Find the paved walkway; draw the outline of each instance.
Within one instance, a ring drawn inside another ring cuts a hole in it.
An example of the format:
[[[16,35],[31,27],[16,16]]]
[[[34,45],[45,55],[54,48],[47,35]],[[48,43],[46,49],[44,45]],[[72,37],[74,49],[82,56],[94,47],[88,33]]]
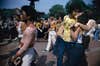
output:
[[[44,50],[47,43],[48,42],[37,42],[35,45],[35,47],[39,55],[39,58],[36,64],[38,65],[36,66],[56,66],[56,57],[52,54],[52,50],[51,52],[43,52],[43,50]]]
[[[41,52],[45,49],[47,42],[48,41],[37,41],[35,45],[35,49],[36,49],[39,55],[39,57],[37,61],[36,62],[36,66],[56,66],[56,57],[52,54],[52,50],[51,52]],[[100,42],[96,42],[95,45],[93,41],[90,47],[92,49],[90,49],[88,53],[87,51],[87,60],[89,64],[88,66],[100,66],[100,65],[96,65],[99,63],[100,63]],[[9,54],[9,52],[15,49],[15,47],[16,49],[18,45],[18,41],[15,41],[11,43],[6,45],[0,46],[0,54],[3,56],[6,56],[4,55]],[[5,65],[1,65],[1,64],[0,62],[0,66],[3,66]],[[3,58],[1,55],[0,58]],[[4,58],[7,58],[5,57]]]
[[[47,43],[47,41],[40,41],[40,40],[35,43],[35,48],[37,51],[39,56],[37,61],[36,61],[36,66],[56,66],[56,57],[52,54],[52,51],[51,52],[43,52],[44,49]],[[2,61],[2,58],[4,62],[3,63],[5,63],[6,62],[6,59],[8,56],[10,52],[11,51],[17,48],[18,45],[18,41],[11,42],[10,44],[4,44],[4,45],[0,45],[0,58],[1,58],[1,61]],[[3,66],[3,65],[0,65],[0,66]],[[3,58],[4,58],[4,59]],[[2,63],[2,62],[1,63]]]

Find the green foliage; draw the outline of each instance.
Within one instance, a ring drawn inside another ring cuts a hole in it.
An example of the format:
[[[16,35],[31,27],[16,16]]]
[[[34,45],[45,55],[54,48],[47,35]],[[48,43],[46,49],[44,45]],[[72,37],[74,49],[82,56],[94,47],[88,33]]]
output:
[[[47,20],[49,17],[49,15],[48,14],[44,14],[42,17]]]
[[[82,15],[79,19],[79,21],[83,22],[81,21],[87,22],[89,18],[92,18],[96,20],[100,20],[100,0],[92,0],[92,4],[90,4],[86,5],[83,0],[68,0],[70,1],[66,4],[65,8],[67,13],[69,13],[76,9],[82,10],[82,11],[86,12],[87,10],[87,14]],[[91,14],[91,15],[90,16],[90,14]],[[97,23],[98,23],[98,22],[97,21]]]
[[[11,16],[15,14],[15,9],[0,9],[1,15],[4,16]]]
[[[100,0],[92,0],[93,4],[93,9],[94,15],[97,21],[97,23],[99,23],[100,25]]]
[[[65,14],[65,10],[62,5],[56,4],[58,5],[54,5],[49,11],[49,16],[53,16],[57,18],[57,17],[61,16],[62,18]]]
[[[73,11],[74,10],[78,10],[76,9],[83,10],[84,10],[88,8],[88,7],[84,2],[83,0],[71,0],[66,4],[65,8],[68,14],[69,13]]]
[[[99,11],[100,9],[100,0],[93,0],[93,3],[94,7],[98,9]]]

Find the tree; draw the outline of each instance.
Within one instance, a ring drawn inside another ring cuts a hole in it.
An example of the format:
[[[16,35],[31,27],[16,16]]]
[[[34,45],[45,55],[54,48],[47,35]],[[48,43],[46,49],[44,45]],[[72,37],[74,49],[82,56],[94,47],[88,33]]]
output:
[[[6,17],[10,16],[15,15],[15,9],[0,9],[1,14],[0,12],[0,14],[3,16],[7,16]]]
[[[66,4],[65,8],[68,14],[69,13],[73,11],[74,10],[78,10],[76,9],[83,10],[84,10],[88,8],[88,7],[84,2],[83,0],[68,0],[70,1]]]
[[[56,4],[58,5],[54,5],[49,11],[49,16],[53,16],[57,18],[59,17],[63,17],[65,14],[65,10],[62,5]]]
[[[97,19],[97,23],[100,24],[100,0],[92,0],[94,8],[93,7],[95,18]]]
[[[100,10],[100,0],[93,0],[93,4],[96,9]]]

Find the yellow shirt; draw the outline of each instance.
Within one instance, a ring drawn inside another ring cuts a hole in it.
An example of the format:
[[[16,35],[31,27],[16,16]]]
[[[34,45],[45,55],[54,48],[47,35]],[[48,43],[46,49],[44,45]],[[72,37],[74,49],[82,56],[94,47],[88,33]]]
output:
[[[72,41],[71,38],[70,30],[70,26],[76,23],[76,20],[75,19],[71,19],[71,18],[65,16],[64,18],[63,27],[64,25],[64,30],[63,37],[64,41],[68,41],[68,42]]]
[[[39,22],[36,23],[36,28],[39,28],[43,25]]]

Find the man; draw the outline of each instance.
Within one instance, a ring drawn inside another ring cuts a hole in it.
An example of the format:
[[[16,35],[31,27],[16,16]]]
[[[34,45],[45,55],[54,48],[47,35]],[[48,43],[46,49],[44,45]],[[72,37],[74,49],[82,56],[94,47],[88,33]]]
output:
[[[70,25],[75,24],[76,21],[75,20],[73,17],[73,16],[72,12],[70,15],[64,17],[64,22],[61,23],[61,27],[59,28],[57,32],[57,36],[54,48],[54,54],[57,55],[57,66],[63,66],[63,57],[65,49],[65,41],[68,42],[72,41],[71,40],[70,35]]]
[[[77,28],[73,27],[75,28],[71,27],[75,25],[74,24],[77,22],[76,18],[77,14],[73,14],[75,13],[73,12],[71,13],[67,16],[64,17],[64,22],[62,22],[62,24],[58,31],[57,32],[57,36],[58,34],[56,41],[54,49],[54,52],[53,52],[56,56],[57,54],[57,66],[63,66],[63,56],[65,51],[67,54],[67,61],[65,65],[66,66],[78,66],[78,65],[81,61],[81,56],[82,56],[84,52],[83,51],[83,47],[81,46],[82,45],[77,42],[74,41],[77,41],[77,38],[80,31],[80,28]]]
[[[34,19],[35,20],[34,16],[35,18],[35,13],[36,13],[34,9],[32,8],[34,7],[28,6],[24,6],[21,8],[22,12],[23,22],[25,22],[26,26],[27,26],[24,32],[23,31],[23,36],[19,44],[19,49],[16,54],[14,58],[13,59],[13,60],[20,56],[24,56],[22,58],[22,62],[21,66],[31,66],[31,63],[34,59],[35,53],[35,49],[33,48],[35,43],[35,31],[36,29],[33,23]]]

